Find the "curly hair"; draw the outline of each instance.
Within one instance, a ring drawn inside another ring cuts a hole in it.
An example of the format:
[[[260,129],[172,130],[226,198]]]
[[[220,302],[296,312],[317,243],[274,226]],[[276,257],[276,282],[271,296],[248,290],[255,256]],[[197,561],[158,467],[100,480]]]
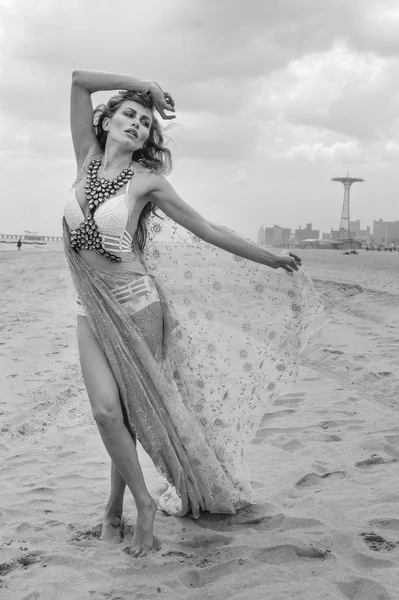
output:
[[[103,129],[103,122],[106,117],[111,118],[125,101],[134,101],[153,112],[153,118],[148,137],[144,147],[132,153],[132,160],[138,162],[153,172],[160,174],[166,174],[170,172],[172,168],[172,159],[170,150],[164,147],[164,138],[161,126],[154,114],[154,104],[150,92],[122,91],[117,95],[113,96],[108,100],[107,104],[101,104],[94,109],[94,126],[97,139],[102,150],[104,151],[107,142],[108,132]],[[134,238],[134,242],[138,245],[140,251],[143,251],[147,238],[147,221],[151,213],[157,216],[156,211],[156,207],[152,202],[148,202],[143,208],[140,214]]]

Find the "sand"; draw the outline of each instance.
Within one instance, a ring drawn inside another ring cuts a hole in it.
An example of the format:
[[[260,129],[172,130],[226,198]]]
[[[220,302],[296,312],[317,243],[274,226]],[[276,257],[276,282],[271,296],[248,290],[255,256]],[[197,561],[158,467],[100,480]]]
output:
[[[3,383],[0,393],[0,599],[5,600],[133,599],[214,600],[339,600],[394,600],[399,597],[399,253],[362,252],[357,256],[345,256],[336,251],[306,250],[301,254],[326,302],[330,320],[326,327],[314,338],[304,354],[295,391],[275,400],[265,416],[248,456],[255,487],[264,502],[235,516],[204,515],[198,520],[169,517],[158,511],[155,523],[157,550],[144,559],[135,560],[122,551],[132,538],[136,507],[127,494],[124,543],[113,547],[99,540],[100,521],[109,489],[109,460],[93,421],[79,370],[75,333],[74,296],[62,251],[43,252],[24,247],[22,252],[0,252],[0,369]],[[165,484],[142,451],[142,462],[150,493],[158,495]]]

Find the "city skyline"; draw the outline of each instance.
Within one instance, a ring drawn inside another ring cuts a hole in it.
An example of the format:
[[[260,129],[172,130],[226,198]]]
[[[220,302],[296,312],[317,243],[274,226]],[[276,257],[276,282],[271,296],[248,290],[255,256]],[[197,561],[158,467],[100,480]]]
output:
[[[43,233],[38,230],[34,231],[30,230],[16,231],[7,231],[3,230],[5,231],[0,231],[0,236],[17,236],[26,235],[24,236],[34,235],[41,236],[49,238],[60,238],[63,237],[59,234],[47,233]],[[262,224],[260,227],[279,227],[283,229],[289,229],[291,232],[304,227],[301,223],[295,227],[282,226],[279,224],[272,223],[274,224]],[[370,227],[370,231],[374,223],[399,223],[399,220],[393,221],[387,221],[381,217],[378,219],[373,219],[372,225],[365,225],[365,230]],[[329,227],[328,231],[323,231],[319,226],[320,235],[329,233],[332,231],[339,231],[333,227]],[[360,219],[351,219],[351,231],[352,229],[352,224],[360,223],[363,221]],[[257,233],[255,230],[252,237],[255,239],[257,237]],[[259,231],[259,225],[257,230]]]
[[[318,240],[326,240],[330,239],[336,241],[346,239],[341,236],[343,230],[331,228],[330,231],[322,231],[318,229],[313,229],[313,224],[309,223],[304,227],[300,226],[294,229],[275,224],[269,226],[262,224],[259,228],[257,234],[257,242],[268,245],[272,245],[277,242],[282,242],[290,240],[302,241],[311,239]],[[366,225],[364,229],[361,229],[361,220],[350,221],[351,240],[362,240],[377,243],[394,243],[399,244],[399,220],[395,221],[374,220],[372,225]]]

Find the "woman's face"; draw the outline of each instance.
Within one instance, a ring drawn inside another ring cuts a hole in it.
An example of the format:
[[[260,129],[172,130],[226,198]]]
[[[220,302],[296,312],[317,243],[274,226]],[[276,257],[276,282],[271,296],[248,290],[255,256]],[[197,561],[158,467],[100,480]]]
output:
[[[108,132],[108,139],[128,147],[129,151],[133,152],[143,147],[148,138],[153,120],[152,111],[144,107],[138,103],[127,99],[117,110],[110,120],[104,119],[104,127]]]

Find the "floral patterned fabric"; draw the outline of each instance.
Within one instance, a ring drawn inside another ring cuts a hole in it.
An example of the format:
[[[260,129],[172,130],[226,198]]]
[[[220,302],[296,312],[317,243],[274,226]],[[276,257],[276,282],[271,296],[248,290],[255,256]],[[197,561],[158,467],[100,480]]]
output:
[[[291,276],[245,260],[205,243],[164,216],[162,220],[152,217],[149,223],[149,235],[144,254],[139,257],[157,288],[163,317],[162,349],[155,356],[147,344],[152,328],[160,326],[149,318],[144,323],[135,323],[126,307],[113,294],[112,276],[90,267],[69,245],[69,228],[64,218],[65,251],[75,285],[91,325],[109,361],[132,429],[160,472],[164,475],[171,487],[164,498],[163,507],[174,514],[185,514],[190,510],[195,518],[203,511],[232,513],[254,501],[248,470],[245,465],[245,452],[273,398],[286,390],[287,385],[292,384],[297,373],[299,355],[309,336],[323,321],[323,307],[305,268]],[[115,274],[115,285],[120,285],[121,274]],[[130,275],[126,272],[122,275],[126,284]]]
[[[322,302],[315,290],[308,272],[303,267],[291,276],[282,270],[277,271],[234,255],[206,243],[162,214],[160,219],[152,216],[144,257],[147,270],[155,276],[174,315],[173,329],[168,340],[168,362],[172,367],[175,381],[192,417],[200,426],[205,438],[234,487],[237,506],[242,496],[254,500],[245,463],[245,449],[254,437],[263,415],[269,410],[272,399],[287,391],[287,387],[293,384],[298,371],[299,356],[311,335],[323,325],[325,319]],[[212,490],[216,497],[219,489],[217,484]]]

